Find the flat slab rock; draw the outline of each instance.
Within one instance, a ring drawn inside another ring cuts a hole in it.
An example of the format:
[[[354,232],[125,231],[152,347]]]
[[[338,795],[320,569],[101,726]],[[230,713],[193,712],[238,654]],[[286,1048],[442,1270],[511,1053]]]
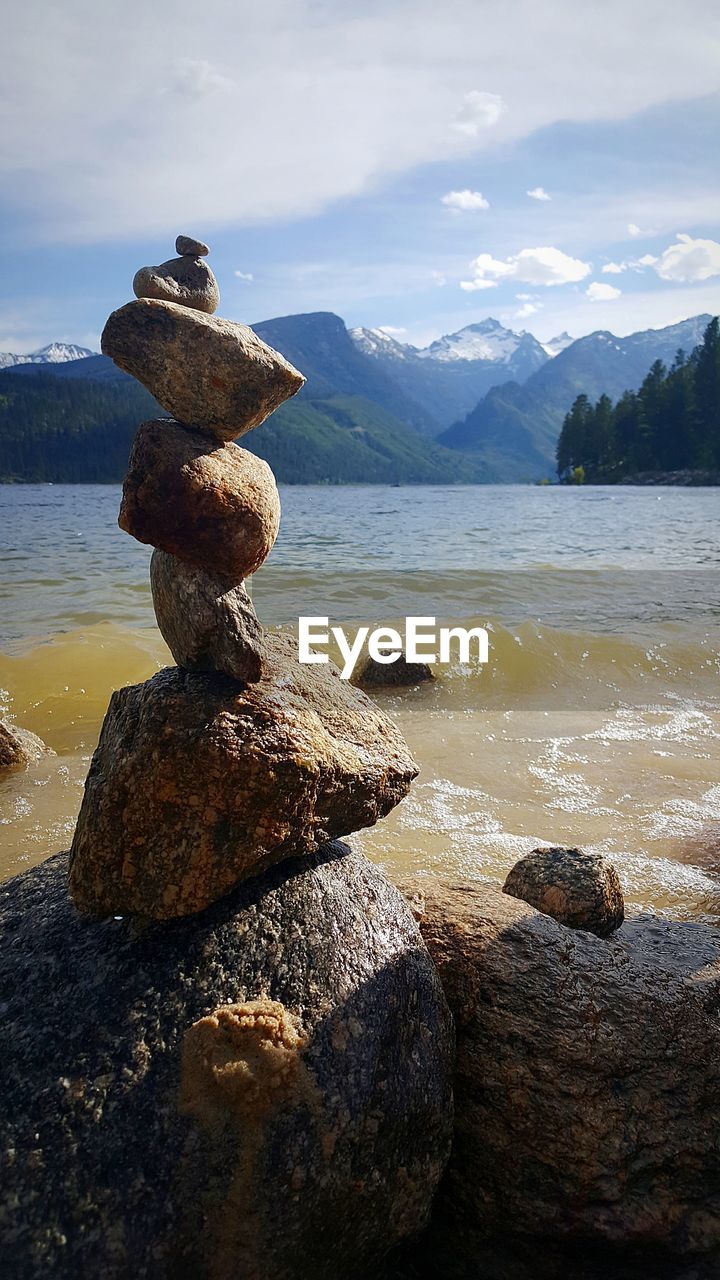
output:
[[[77,914],[67,894],[67,857],[60,854],[0,887],[0,983],[5,1041],[0,1058],[3,1268],[12,1280],[336,1280],[380,1276],[385,1253],[423,1227],[450,1147],[453,1027],[438,978],[406,905],[379,870],[345,846],[330,845],[302,862],[289,862],[247,883],[199,917],[140,927],[129,919],[94,921]]]
[[[414,905],[424,939],[438,968],[458,1030],[458,1060],[455,1087],[456,1130],[452,1156],[434,1215],[433,1246],[448,1277],[476,1277],[481,1256],[484,1276],[523,1280],[576,1277],[717,1277],[720,1265],[720,932],[704,925],[639,916],[631,919],[608,941],[565,926],[523,903],[486,885],[446,883],[420,878],[402,887]],[[499,1245],[507,1264],[491,1264]],[[508,1242],[516,1242],[515,1257],[507,1261]]]
[[[298,853],[309,853],[328,840],[372,825],[405,797],[417,770],[398,727],[362,693],[341,680],[334,667],[299,665],[294,638],[270,633],[265,638],[266,659],[261,680],[244,688],[225,676],[165,669],[145,683],[120,690],[113,694],[87,780],[71,853],[70,880],[73,899],[80,910],[98,915],[131,913],[161,919],[201,911],[244,878]]]
[[[233,440],[262,423],[280,404],[300,390],[306,380],[301,373],[246,326],[167,301],[144,297],[129,303],[111,314],[101,337],[101,350],[121,368],[140,381],[174,418],[224,440]]]

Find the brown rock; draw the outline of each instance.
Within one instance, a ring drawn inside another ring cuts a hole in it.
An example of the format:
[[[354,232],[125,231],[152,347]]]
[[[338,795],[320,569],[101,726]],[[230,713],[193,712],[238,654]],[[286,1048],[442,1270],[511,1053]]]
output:
[[[178,666],[188,670],[221,672],[241,682],[254,682],[260,678],[263,652],[263,630],[243,583],[229,589],[225,581],[207,571],[187,564],[166,552],[155,550],[151,559],[150,578],[155,612],[159,628]]]
[[[139,380],[172,416],[224,440],[232,440],[259,425],[272,411],[302,388],[305,379],[291,364],[243,325],[201,313],[175,303],[142,297],[111,313],[101,337],[101,348],[119,367]]]
[[[39,737],[32,733],[0,719],[0,777],[7,773],[21,770],[38,761],[43,755],[54,754]]]
[[[425,663],[409,663],[402,653],[392,664],[382,664],[369,656],[360,669],[353,675],[352,680],[356,686],[365,689],[381,687],[400,687],[411,686],[434,680],[434,675],[430,666]]]
[[[233,443],[221,445],[202,434],[171,420],[157,419],[142,424],[137,433],[130,456],[119,517],[120,527],[143,543],[152,545],[225,580],[226,587],[241,582],[263,564],[275,541],[280,522],[280,501],[274,477],[267,463]]]
[[[586,853],[576,848],[539,848],[520,859],[509,872],[502,891],[526,902],[570,928],[586,930],[603,938],[608,937],[622,925],[624,918],[624,899],[615,867],[599,854]]]
[[[207,256],[211,250],[205,243],[193,238],[184,235],[180,235],[176,238],[175,247],[177,253],[184,256],[197,257]]]
[[[267,634],[268,656],[260,682],[241,687],[224,676],[163,670],[146,683],[122,689],[113,695],[89,773],[71,853],[71,891],[79,910],[100,916],[130,913],[157,918],[183,916],[200,910],[229,891],[237,882],[291,856],[311,852],[324,841],[374,824],[405,796],[417,771],[400,731],[364,694],[348,685],[331,666],[300,666],[293,637]]]
[[[216,311],[220,300],[219,288],[214,274],[208,264],[200,259],[187,256],[183,256],[167,261],[157,266],[140,267],[133,280],[133,290],[137,298],[159,299],[211,314]]]
[[[0,991],[3,1013],[0,1234],[6,1280],[320,1280],[380,1280],[386,1253],[423,1228],[451,1145],[453,1028],[439,979],[405,904],[378,867],[344,845],[325,845],[316,855],[284,864],[246,882],[201,915],[166,923],[89,919],[76,913],[67,891],[67,857],[60,854],[0,888]]]
[[[438,968],[458,1029],[454,1146],[424,1257],[434,1251],[444,1261],[443,1276],[474,1277],[482,1258],[482,1274],[494,1277],[684,1276],[720,1275],[720,1022],[720,941],[714,928],[639,916],[626,921],[622,933],[607,941],[567,928],[522,902],[485,885],[451,884],[420,878],[404,888],[413,900],[423,937]],[[518,1244],[524,1263],[495,1264],[510,1240]]]

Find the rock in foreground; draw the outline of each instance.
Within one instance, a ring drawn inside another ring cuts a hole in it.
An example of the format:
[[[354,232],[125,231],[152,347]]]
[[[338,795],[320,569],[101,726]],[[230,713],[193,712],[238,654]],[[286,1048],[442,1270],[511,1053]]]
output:
[[[198,918],[140,928],[129,919],[100,922],[78,916],[67,895],[64,854],[2,885],[0,984],[6,1040],[1,1060],[3,1192],[0,1213],[4,1263],[13,1280],[97,1280],[333,1280],[378,1275],[385,1252],[424,1226],[451,1140],[452,1025],[435,971],[405,905],[377,868],[337,844],[250,881]]]
[[[21,770],[40,759],[45,755],[53,753],[39,737],[32,733],[0,719],[0,778],[5,774]]]
[[[510,1280],[544,1277],[717,1276],[720,1272],[720,976],[720,940],[712,927],[639,917],[626,922],[621,934],[608,941],[563,926],[525,904],[483,885],[449,885],[416,880],[416,912],[426,942],[438,968],[458,1028],[458,1062],[455,1086],[456,1129],[452,1156],[435,1215],[434,1244],[449,1277],[476,1277],[481,1256],[484,1275]],[[527,1264],[490,1265],[494,1250],[515,1241]],[[560,1250],[556,1259],[541,1265],[549,1250]]]
[[[417,771],[400,731],[366,696],[343,681],[332,667],[300,666],[292,637],[269,635],[262,679],[244,688],[226,677],[165,669],[146,682],[114,693],[90,768],[71,853],[71,891],[78,909],[95,915],[131,913],[164,919],[199,911],[231,889],[239,881],[293,855],[310,852],[329,839],[373,825],[405,796]]]
[[[138,379],[173,417],[224,440],[232,440],[262,423],[274,410],[303,386],[305,379],[289,362],[255,335],[247,326],[209,315],[175,303],[143,297],[111,313],[101,337],[101,350],[125,371]]]
[[[617,873],[613,865],[599,854],[587,853],[576,848],[537,848],[518,861],[507,876],[502,892],[526,902],[570,928],[586,930],[603,938],[608,937],[622,925],[624,918],[624,898]]]
[[[139,541],[161,549],[226,580],[226,585],[236,585],[258,569],[272,549],[280,525],[280,501],[273,473],[266,462],[236,445],[211,442],[201,433],[166,418],[143,422],[135,437],[124,483],[119,522],[121,528]]]
[[[162,551],[155,550],[151,558],[150,577],[154,608],[159,628],[178,666],[191,671],[213,671],[225,674],[243,683],[256,681],[260,678],[264,649],[263,630],[243,583],[231,588],[216,576],[187,564]]]

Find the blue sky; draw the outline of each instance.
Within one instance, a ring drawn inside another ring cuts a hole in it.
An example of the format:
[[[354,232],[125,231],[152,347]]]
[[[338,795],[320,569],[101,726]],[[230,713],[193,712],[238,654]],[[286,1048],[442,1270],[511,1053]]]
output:
[[[251,322],[304,310],[333,309],[351,325],[382,326],[417,344],[490,315],[546,339],[567,328],[575,337],[601,327],[624,333],[720,309],[720,182],[716,157],[720,120],[720,11],[713,0],[688,0],[682,7],[659,0],[609,0],[601,7],[556,0],[508,0],[502,8],[489,0],[366,0],[362,5],[344,0],[210,0],[201,7],[186,0],[124,3],[121,22],[114,6],[92,7],[85,0],[39,1],[9,12],[4,27],[5,66],[0,101],[0,219],[3,243],[0,350],[26,351],[56,338],[96,347],[106,314],[129,298],[135,268],[171,256],[178,230],[209,239],[222,294],[221,314]]]

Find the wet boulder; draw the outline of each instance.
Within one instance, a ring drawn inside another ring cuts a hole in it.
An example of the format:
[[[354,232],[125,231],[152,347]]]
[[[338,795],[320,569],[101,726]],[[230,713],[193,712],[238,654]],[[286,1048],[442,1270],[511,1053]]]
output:
[[[4,1264],[14,1280],[74,1277],[150,1280],[340,1280],[380,1275],[385,1254],[423,1228],[450,1148],[453,1026],[436,972],[405,903],[377,868],[343,845],[327,845],[311,858],[289,862],[255,878],[199,916],[157,925],[120,917],[101,921],[78,915],[67,893],[67,857],[61,854],[6,883],[0,891],[0,983],[5,1039],[0,1068],[3,1183],[0,1217]]]

